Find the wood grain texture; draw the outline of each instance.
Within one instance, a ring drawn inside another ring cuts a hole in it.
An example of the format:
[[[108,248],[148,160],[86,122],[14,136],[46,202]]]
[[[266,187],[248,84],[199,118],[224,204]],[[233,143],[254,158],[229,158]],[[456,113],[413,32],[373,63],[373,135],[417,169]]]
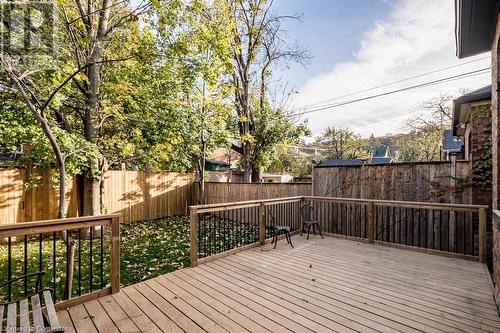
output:
[[[95,329],[100,332],[127,331],[153,332],[163,331],[246,332],[390,332],[406,333],[429,332],[500,332],[500,324],[482,263],[474,262],[336,238],[313,236],[308,241],[305,237],[293,236],[294,249],[280,241],[276,250],[269,244],[201,264],[197,267],[184,269],[125,288],[117,294],[99,299],[100,308],[93,303],[85,303],[83,309],[89,313],[99,309],[100,313],[84,318],[81,308],[67,312],[73,321],[77,332]]]
[[[104,176],[103,187],[103,213],[122,213],[125,222],[142,220],[174,215],[186,214],[188,206],[193,203],[194,195],[194,175],[190,174],[163,172],[125,171],[107,171]],[[0,217],[0,224],[15,223],[53,219],[57,218],[58,191],[51,181],[51,170],[34,168],[29,170],[25,169],[0,169]],[[81,196],[83,192],[76,177],[67,183],[66,199],[67,203],[66,217],[75,217],[83,215],[83,210]],[[36,179],[37,186],[25,186],[30,182]]]

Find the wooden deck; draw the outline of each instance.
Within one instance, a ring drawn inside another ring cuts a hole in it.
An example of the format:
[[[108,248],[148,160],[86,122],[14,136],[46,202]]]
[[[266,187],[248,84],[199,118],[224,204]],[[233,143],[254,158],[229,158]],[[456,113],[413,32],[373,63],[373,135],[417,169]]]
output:
[[[288,332],[454,332],[500,332],[500,321],[493,302],[489,282],[483,265],[476,262],[327,237],[323,240],[313,235],[308,242],[304,237],[294,236],[294,250],[282,240],[274,251],[270,245],[245,251],[192,268],[182,270],[122,289],[119,293],[73,307],[58,313],[62,325],[70,328],[67,332]]]

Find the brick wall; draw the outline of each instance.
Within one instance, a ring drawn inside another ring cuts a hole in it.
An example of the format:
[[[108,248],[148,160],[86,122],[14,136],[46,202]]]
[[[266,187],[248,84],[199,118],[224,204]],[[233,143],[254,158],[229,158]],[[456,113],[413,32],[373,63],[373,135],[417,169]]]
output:
[[[471,203],[491,206],[492,202],[492,190],[491,177],[492,173],[491,166],[491,105],[480,106],[472,107],[470,123],[470,147],[468,147],[470,152],[471,170],[471,174],[473,186],[471,193]]]
[[[499,88],[498,80],[500,61],[500,14],[497,18],[496,30],[492,40],[491,55],[492,53],[492,110],[492,153],[492,209],[498,209],[500,184],[500,167],[499,169],[500,155],[499,128],[500,122],[499,115],[500,111],[499,94],[497,91]],[[500,304],[500,235],[498,223],[499,218],[496,213],[495,216],[493,226],[493,262],[494,270],[493,277],[495,284],[497,305]]]
[[[493,251],[493,280],[495,284],[495,299],[497,304],[500,310],[500,215],[500,211],[493,211],[493,234],[494,238]]]

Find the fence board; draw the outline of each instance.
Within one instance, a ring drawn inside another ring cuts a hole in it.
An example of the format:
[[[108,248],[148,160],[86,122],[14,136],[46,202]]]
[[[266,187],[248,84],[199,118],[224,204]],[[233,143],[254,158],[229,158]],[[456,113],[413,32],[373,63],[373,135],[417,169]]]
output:
[[[421,162],[419,163],[398,163],[382,165],[373,165],[338,167],[318,167],[314,169],[313,195],[322,196],[389,200],[408,201],[437,202],[448,203],[452,202],[459,203],[471,203],[470,188],[466,188],[455,193],[453,186],[452,171],[453,164],[449,162]],[[470,164],[466,161],[458,161],[456,165],[457,178],[467,181],[470,176]]]
[[[103,190],[103,213],[122,213],[124,221],[135,221],[173,215],[186,214],[188,206],[193,203],[194,175],[168,172],[118,171],[107,171],[104,177]],[[0,174],[0,224],[44,220],[57,218],[58,201],[59,193],[52,181],[52,170],[40,169],[1,169]],[[67,183],[66,199],[67,203],[67,217],[76,217],[81,215],[82,209],[80,202],[81,195],[76,176]],[[38,186],[27,186],[28,182],[36,182]]]
[[[210,204],[232,202],[269,199],[287,197],[310,195],[311,191],[311,183],[205,183],[205,190],[206,204]]]

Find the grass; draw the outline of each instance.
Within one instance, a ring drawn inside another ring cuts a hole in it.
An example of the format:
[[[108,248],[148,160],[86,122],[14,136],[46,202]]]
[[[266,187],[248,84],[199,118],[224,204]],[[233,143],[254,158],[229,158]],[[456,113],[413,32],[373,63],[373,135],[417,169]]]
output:
[[[189,225],[187,216],[169,217],[126,224],[121,225],[121,285],[127,285],[139,282],[189,266]],[[44,287],[56,288],[56,299],[60,300],[63,296],[66,272],[66,245],[59,235],[45,235],[40,242],[38,236],[27,237],[27,249],[25,253],[23,237],[12,242],[11,250],[12,264],[12,277],[24,275],[24,256],[27,256],[27,273],[36,272],[40,270],[47,272],[43,282]],[[105,237],[103,244],[103,252],[101,257],[99,238],[92,241],[92,266],[90,262],[90,240],[82,240],[75,250],[75,265],[73,283],[73,296],[101,288],[101,280],[103,286],[109,283],[109,238]],[[3,242],[0,246],[0,285],[8,281],[8,246]],[[23,280],[13,286],[13,298],[18,298],[24,288]],[[0,290],[0,302],[4,301],[6,296],[6,287]],[[34,281],[27,281],[28,290],[34,287]],[[42,258],[39,257],[39,247],[41,243],[42,249]],[[56,251],[55,261],[52,254],[55,245]],[[101,273],[101,259],[103,264]]]

